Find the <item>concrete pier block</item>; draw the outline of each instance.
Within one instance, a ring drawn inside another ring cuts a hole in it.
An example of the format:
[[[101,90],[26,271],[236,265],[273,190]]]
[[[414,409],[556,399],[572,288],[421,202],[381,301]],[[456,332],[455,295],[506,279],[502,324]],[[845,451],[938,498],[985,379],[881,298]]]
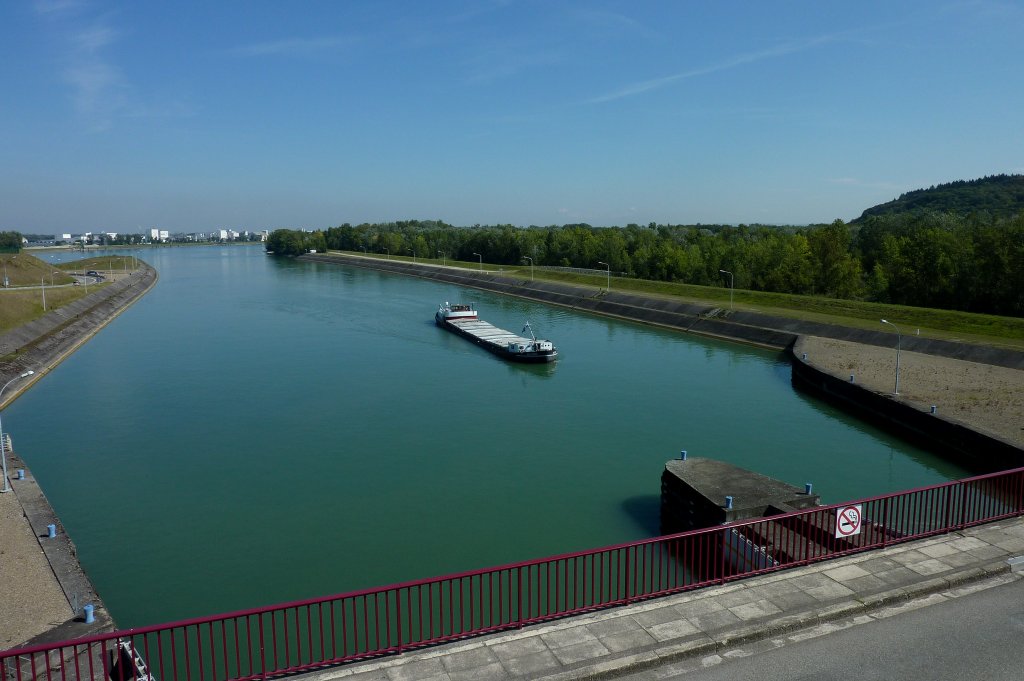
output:
[[[714,526],[737,520],[761,517],[820,505],[820,497],[812,494],[805,488],[795,487],[769,477],[720,461],[697,457],[667,461],[662,477],[661,514],[662,531],[669,533]],[[732,497],[732,506],[728,507],[722,500]]]

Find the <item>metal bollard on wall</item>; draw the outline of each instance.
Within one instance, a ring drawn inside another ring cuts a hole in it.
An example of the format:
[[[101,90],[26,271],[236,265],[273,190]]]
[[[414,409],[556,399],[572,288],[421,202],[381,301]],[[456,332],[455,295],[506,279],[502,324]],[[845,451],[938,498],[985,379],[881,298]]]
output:
[[[732,510],[733,508],[733,496],[726,496],[725,499],[725,510]]]
[[[24,469],[17,469],[16,475],[16,479],[19,480],[24,480]]]
[[[47,527],[48,534],[47,535],[48,538],[56,538],[56,528],[55,524],[48,524]]]
[[[808,482],[809,483],[805,483],[805,494],[810,495],[812,492],[813,487],[812,483]]]
[[[935,405],[931,405],[931,409],[930,410],[931,414],[936,414],[937,412],[937,406]]]
[[[91,604],[86,604],[83,609],[84,615],[84,623],[89,624],[93,623],[95,621],[94,612],[94,606]]]
[[[680,460],[685,461],[687,458],[687,450],[681,450],[680,455]]]

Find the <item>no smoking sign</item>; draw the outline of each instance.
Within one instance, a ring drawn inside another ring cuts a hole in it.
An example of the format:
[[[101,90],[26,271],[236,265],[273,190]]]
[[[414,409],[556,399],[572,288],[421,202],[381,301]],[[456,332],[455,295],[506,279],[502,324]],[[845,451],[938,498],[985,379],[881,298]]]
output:
[[[838,538],[844,538],[859,534],[861,530],[862,519],[861,504],[855,504],[840,508],[837,513],[836,518],[836,531],[835,536]]]

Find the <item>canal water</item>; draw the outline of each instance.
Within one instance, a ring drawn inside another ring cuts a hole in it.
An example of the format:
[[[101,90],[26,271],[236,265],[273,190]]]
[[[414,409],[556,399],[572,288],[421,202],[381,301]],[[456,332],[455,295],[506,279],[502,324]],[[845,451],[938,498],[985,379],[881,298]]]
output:
[[[719,458],[799,486],[810,481],[826,502],[839,502],[961,477],[965,472],[792,389],[789,365],[780,353],[678,334],[431,281],[352,268],[268,257],[257,247],[152,248],[138,253],[160,271],[159,285],[4,411],[4,422],[77,546],[80,559],[120,627],[134,626],[364,588],[657,535],[659,480],[664,463],[685,448],[693,456]],[[474,301],[487,321],[518,331],[528,319],[538,334],[555,340],[562,358],[555,366],[510,365],[432,324],[436,306],[445,301]]]

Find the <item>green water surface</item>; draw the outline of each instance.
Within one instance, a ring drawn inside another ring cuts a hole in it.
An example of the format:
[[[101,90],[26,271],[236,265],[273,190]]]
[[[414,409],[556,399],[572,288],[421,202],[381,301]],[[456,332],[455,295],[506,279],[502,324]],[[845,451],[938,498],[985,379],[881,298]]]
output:
[[[691,455],[723,459],[799,486],[810,481],[827,502],[839,502],[961,477],[966,472],[793,390],[789,366],[782,354],[629,324],[445,284],[352,268],[268,257],[258,247],[156,248],[139,253],[160,271],[159,285],[5,411],[4,422],[77,546],[80,559],[120,627],[133,626],[363,588],[648,537],[658,532],[659,477],[665,461],[686,448]],[[433,325],[435,307],[444,301],[477,303],[483,319],[517,332],[528,319],[539,335],[555,340],[562,358],[553,366],[512,365]]]

